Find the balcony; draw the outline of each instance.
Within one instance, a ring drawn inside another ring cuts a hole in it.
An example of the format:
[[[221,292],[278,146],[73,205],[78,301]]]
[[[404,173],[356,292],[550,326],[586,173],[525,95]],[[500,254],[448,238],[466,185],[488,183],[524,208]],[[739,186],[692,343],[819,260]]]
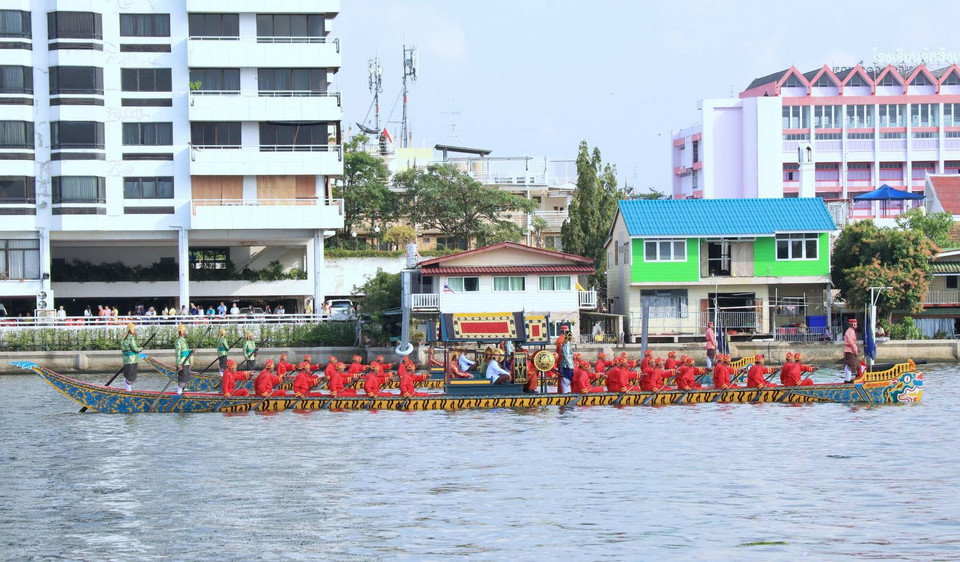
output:
[[[191,219],[191,229],[202,230],[263,229],[322,229],[343,228],[343,201],[339,199],[313,199],[264,199],[252,201],[225,199],[197,199],[192,202]]]
[[[842,152],[842,140],[830,140],[815,140],[815,147],[818,152]]]
[[[947,290],[930,290],[924,300],[923,304],[931,306],[945,306],[943,305],[955,306],[960,305],[960,290],[954,289],[949,289]]]
[[[415,311],[432,311],[436,312],[440,310],[440,293],[420,293],[420,294],[411,294],[411,309]]]
[[[589,290],[591,291],[578,291],[579,297],[579,308],[584,309],[593,310],[597,308],[597,296],[596,291]]]
[[[545,232],[559,232],[563,224],[569,216],[566,211],[534,211],[531,215],[531,222],[536,218],[540,218],[546,223]],[[525,213],[510,213],[504,216],[512,222],[523,228],[528,227],[527,216]]]
[[[186,0],[186,11],[192,13],[198,12],[215,13],[262,13],[265,7],[262,0]],[[320,13],[335,14],[341,12],[341,0],[275,0],[269,4],[269,13]]]
[[[190,121],[304,121],[340,121],[342,117],[341,101],[339,92],[283,91],[246,92],[230,91],[193,91],[190,96],[189,115]]]
[[[277,145],[213,146],[191,145],[190,153],[191,157],[190,170],[191,175],[341,175],[343,171],[342,150],[339,145]]]
[[[290,67],[313,68],[339,68],[343,62],[338,38],[322,37],[191,37],[188,43],[188,63],[190,67],[231,68],[251,67],[256,68],[275,68]],[[309,12],[315,12],[316,8],[312,8]]]

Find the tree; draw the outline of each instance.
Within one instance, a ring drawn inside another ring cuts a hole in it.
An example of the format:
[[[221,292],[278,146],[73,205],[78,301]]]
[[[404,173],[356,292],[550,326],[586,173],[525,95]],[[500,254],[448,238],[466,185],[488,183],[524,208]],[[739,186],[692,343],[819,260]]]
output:
[[[361,311],[369,315],[376,321],[382,321],[382,312],[389,309],[401,307],[401,273],[393,274],[385,272],[382,268],[378,268],[376,274],[368,279],[363,285],[353,287],[353,293],[354,297],[362,297]]]
[[[616,178],[616,167],[609,164],[603,165],[599,149],[595,147],[591,152],[585,140],[580,143],[577,161],[577,190],[569,206],[569,217],[562,226],[561,233],[564,251],[593,259],[597,272],[604,272],[606,256],[604,246],[615,212],[620,193]],[[589,284],[597,286],[602,273],[590,276]],[[605,291],[605,286],[599,282],[600,290]]]
[[[334,189],[335,196],[344,199],[344,222],[343,237],[348,239],[353,231],[358,227],[365,226],[372,232],[378,227],[385,228],[387,224],[396,219],[398,211],[398,196],[389,189],[389,171],[382,159],[363,150],[367,137],[358,134],[344,145],[344,172],[339,186]]]
[[[920,207],[906,212],[896,220],[898,226],[903,229],[908,229],[921,232],[941,248],[949,245],[951,238],[951,229],[953,225],[953,218],[951,214],[945,212],[926,214]]]
[[[665,192],[657,191],[654,187],[650,187],[647,192],[638,194],[633,197],[637,199],[650,200],[662,200],[669,199],[669,196]]]
[[[383,237],[384,242],[394,245],[398,249],[404,249],[406,245],[415,241],[416,239],[416,232],[411,226],[405,225],[396,225],[387,229],[386,233]]]
[[[921,230],[882,228],[876,226],[871,219],[851,224],[844,228],[833,248],[831,276],[834,286],[838,288],[841,296],[852,310],[860,310],[869,302],[870,286],[893,287],[882,292],[878,302],[878,310],[888,315],[895,310],[919,311],[929,289],[931,278],[931,259],[939,248]]]
[[[469,242],[471,238],[483,239],[487,241],[494,239],[518,239],[524,234],[520,226],[505,216],[511,213],[532,212],[537,206],[536,202],[497,189],[485,186],[449,164],[433,164],[424,169],[412,169],[397,173],[394,177],[394,185],[404,193],[403,206],[410,220],[426,229],[437,230],[446,235]]]

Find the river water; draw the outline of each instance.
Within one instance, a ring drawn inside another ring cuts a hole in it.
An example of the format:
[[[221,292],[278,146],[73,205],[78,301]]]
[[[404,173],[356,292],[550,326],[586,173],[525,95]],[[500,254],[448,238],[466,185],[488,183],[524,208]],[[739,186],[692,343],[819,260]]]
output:
[[[0,377],[0,558],[58,557],[91,559],[386,558],[422,559],[466,555],[494,559],[782,559],[839,557],[960,559],[960,395],[957,365],[926,365],[924,400],[920,405],[873,407],[837,405],[700,405],[657,408],[595,408],[445,412],[287,412],[271,414],[120,415],[78,414],[76,406],[33,375]],[[160,388],[164,380],[141,375],[140,388]]]

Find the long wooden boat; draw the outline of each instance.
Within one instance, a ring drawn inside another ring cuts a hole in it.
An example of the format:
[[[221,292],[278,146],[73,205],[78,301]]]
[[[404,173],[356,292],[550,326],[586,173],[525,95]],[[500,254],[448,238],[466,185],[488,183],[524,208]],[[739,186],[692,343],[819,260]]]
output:
[[[452,382],[448,393],[407,398],[397,396],[365,397],[334,397],[322,395],[299,398],[290,396],[262,398],[258,397],[225,397],[215,393],[161,393],[154,391],[128,391],[77,380],[55,372],[31,361],[15,361],[12,365],[35,373],[57,390],[89,410],[105,413],[175,412],[180,413],[304,410],[446,410],[541,407],[548,406],[625,406],[691,404],[716,402],[723,403],[774,403],[801,404],[822,402],[879,405],[921,402],[922,394],[922,373],[916,372],[916,365],[911,361],[888,370],[863,376],[853,384],[824,384],[809,386],[756,389],[745,388],[625,393],[558,394],[521,394],[518,385],[481,385],[480,381]]]
[[[187,390],[195,392],[221,392],[221,378],[218,372],[211,374],[209,372],[202,375],[194,374],[187,386]],[[176,376],[176,367],[145,354],[141,353],[140,357],[145,363],[158,372],[171,379]],[[417,383],[417,388],[436,389],[442,389],[445,385],[443,367],[435,367],[430,369],[431,379]],[[746,378],[746,368],[753,364],[746,358],[742,358],[730,364],[737,371],[731,380],[736,385],[744,382]],[[697,379],[704,386],[713,384],[712,373],[708,373]],[[245,388],[253,392],[253,381],[248,379],[237,383],[237,388]],[[293,380],[288,377],[279,387],[284,390],[292,389]],[[383,387],[387,389],[398,389],[398,381],[390,380]],[[547,386],[554,386],[558,383],[556,377],[546,377]],[[606,377],[602,375],[593,381],[597,385],[605,385]],[[322,379],[316,389],[326,389],[327,381]],[[359,380],[351,386],[357,389],[362,388],[363,381]],[[639,379],[634,379],[632,384],[639,384]],[[672,380],[668,378],[667,383],[672,385]]]

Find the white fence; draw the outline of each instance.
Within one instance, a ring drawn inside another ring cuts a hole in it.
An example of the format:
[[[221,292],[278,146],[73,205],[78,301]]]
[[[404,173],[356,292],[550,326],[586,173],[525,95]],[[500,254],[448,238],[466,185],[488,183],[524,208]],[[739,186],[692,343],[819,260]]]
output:
[[[32,317],[8,317],[0,318],[0,330],[35,328],[62,328],[66,329],[103,328],[121,328],[132,322],[138,326],[174,326],[179,324],[194,325],[215,325],[234,326],[258,324],[278,324],[297,325],[330,321],[347,320],[343,315],[303,314],[252,314],[201,316],[197,315],[175,316],[62,317],[58,317],[51,311],[51,315]]]

